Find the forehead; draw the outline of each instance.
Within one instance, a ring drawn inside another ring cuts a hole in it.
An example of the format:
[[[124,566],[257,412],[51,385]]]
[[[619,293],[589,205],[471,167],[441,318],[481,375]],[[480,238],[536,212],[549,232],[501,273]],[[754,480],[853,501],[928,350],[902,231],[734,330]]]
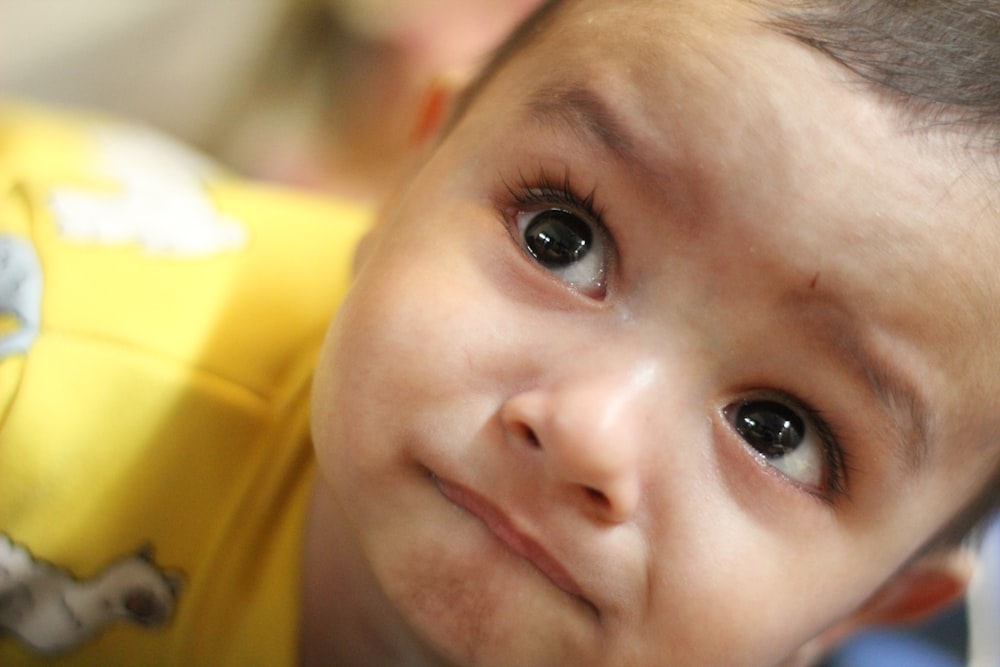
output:
[[[891,355],[908,358],[909,380],[929,407],[937,437],[959,432],[979,442],[993,439],[1000,353],[995,350],[1000,283],[993,268],[999,256],[996,203],[988,194],[986,171],[950,135],[912,132],[892,106],[821,54],[771,29],[761,11],[747,2],[579,2],[568,2],[538,39],[512,59],[483,94],[490,101],[479,108],[503,109],[510,121],[554,129],[553,138],[568,127],[582,140],[600,145],[629,171],[638,192],[654,192],[684,214],[674,216],[692,235],[731,230],[762,265],[799,277],[804,290],[816,288],[814,303],[826,295],[836,308],[817,308],[892,345]]]
[[[571,1],[541,41],[509,67],[501,97],[519,107],[519,120],[576,124],[595,134],[635,166],[649,167],[641,176],[667,184],[684,179],[685,197],[696,199],[705,222],[795,219],[795,225],[781,225],[781,234],[822,232],[834,240],[849,241],[858,265],[883,267],[886,289],[926,275],[929,266],[942,268],[934,280],[968,316],[982,317],[995,294],[990,274],[980,271],[1000,257],[995,230],[1000,202],[988,192],[997,179],[960,146],[964,138],[913,132],[892,106],[821,54],[771,29],[761,11],[747,2],[605,2]]]

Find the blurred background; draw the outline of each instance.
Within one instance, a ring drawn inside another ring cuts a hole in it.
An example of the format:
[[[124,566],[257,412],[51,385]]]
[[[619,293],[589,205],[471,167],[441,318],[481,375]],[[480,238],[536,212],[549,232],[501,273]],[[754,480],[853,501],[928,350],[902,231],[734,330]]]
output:
[[[428,114],[439,111],[441,87],[468,76],[480,61],[540,0],[4,0],[0,14],[0,92],[69,105],[101,108],[159,127],[250,175],[336,191],[357,197],[378,198],[391,183]]]
[[[104,110],[152,125],[185,140],[245,174],[375,202],[384,196],[406,165],[407,151],[446,109],[441,91],[470,77],[485,56],[540,0],[4,0],[0,15],[0,95],[26,97],[55,104]],[[823,667],[955,667],[966,664],[968,613],[962,605],[920,627],[876,630],[855,639],[829,658]],[[991,580],[978,586],[981,591],[996,586]],[[985,658],[976,667],[998,664]],[[992,621],[980,635],[992,635]]]
[[[964,606],[959,605],[929,622],[914,627],[874,629],[854,638],[826,659],[821,667],[964,667],[968,662],[967,639],[967,614]],[[980,663],[984,667],[995,663]]]

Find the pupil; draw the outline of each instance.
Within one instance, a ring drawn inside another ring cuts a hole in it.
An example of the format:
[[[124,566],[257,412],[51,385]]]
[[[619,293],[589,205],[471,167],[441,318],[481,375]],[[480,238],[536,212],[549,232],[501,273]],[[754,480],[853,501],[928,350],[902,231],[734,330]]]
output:
[[[525,242],[530,253],[544,266],[564,266],[578,261],[584,257],[589,250],[592,240],[592,233],[589,227],[576,216],[568,212],[556,209],[540,212],[525,229]]]
[[[736,413],[735,429],[750,445],[767,458],[777,458],[792,452],[801,444],[805,429],[802,419],[791,410],[779,403],[768,401],[757,401],[743,404]]]

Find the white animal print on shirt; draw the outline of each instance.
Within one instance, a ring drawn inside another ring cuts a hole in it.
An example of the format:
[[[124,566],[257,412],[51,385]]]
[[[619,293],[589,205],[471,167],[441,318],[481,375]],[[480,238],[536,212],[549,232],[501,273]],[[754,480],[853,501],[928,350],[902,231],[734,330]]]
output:
[[[205,178],[222,171],[201,155],[152,131],[126,126],[107,126],[94,132],[104,173],[122,186],[119,192],[102,192],[79,188],[63,187],[52,190],[49,201],[62,238],[76,242],[100,245],[136,245],[151,254],[185,257],[200,257],[238,250],[246,246],[248,239],[247,229],[238,221],[220,214],[204,187]]]

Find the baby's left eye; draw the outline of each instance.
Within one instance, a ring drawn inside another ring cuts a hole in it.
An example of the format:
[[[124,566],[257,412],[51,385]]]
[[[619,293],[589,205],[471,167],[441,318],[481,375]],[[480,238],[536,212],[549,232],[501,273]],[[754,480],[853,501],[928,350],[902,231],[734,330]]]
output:
[[[572,212],[558,208],[550,208],[541,210],[516,213],[516,236],[523,248],[537,263],[576,290],[595,298],[601,298],[605,292],[608,266],[607,253],[602,231],[595,228],[595,224]]]

